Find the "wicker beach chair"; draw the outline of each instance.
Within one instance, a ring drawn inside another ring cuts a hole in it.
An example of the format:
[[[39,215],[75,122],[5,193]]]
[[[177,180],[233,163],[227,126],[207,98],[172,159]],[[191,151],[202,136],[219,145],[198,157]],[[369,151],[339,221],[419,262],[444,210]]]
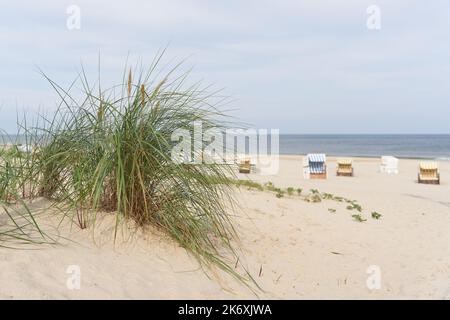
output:
[[[342,158],[337,160],[337,176],[353,176],[353,172],[352,159],[342,159]]]
[[[239,164],[239,173],[245,173],[247,174],[251,172],[251,163],[250,159],[244,159],[246,160],[241,160]]]
[[[326,155],[324,154],[308,154],[309,174],[310,179],[326,179],[327,177],[326,160]]]
[[[440,175],[438,171],[438,164],[435,162],[422,162],[419,164],[418,183],[429,184],[440,184]]]

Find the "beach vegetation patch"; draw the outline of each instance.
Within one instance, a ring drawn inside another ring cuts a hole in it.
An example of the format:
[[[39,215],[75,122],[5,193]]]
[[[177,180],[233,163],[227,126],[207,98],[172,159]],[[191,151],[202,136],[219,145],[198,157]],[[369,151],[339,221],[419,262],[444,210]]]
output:
[[[303,201],[311,203],[319,203],[325,200],[330,201],[334,201],[340,203],[347,203],[346,209],[350,211],[356,211],[362,214],[363,208],[357,201],[329,193],[323,192],[323,193],[316,189],[310,189],[310,194],[302,194],[303,189],[299,188],[289,187],[285,189],[280,188],[275,186],[271,181],[263,184],[249,180],[244,180],[230,179],[231,183],[232,184],[238,187],[245,186],[250,189],[273,192],[277,198],[283,198],[286,194],[290,197],[294,196],[294,191],[297,190],[297,196]],[[351,216],[357,221],[362,222],[367,220],[362,218],[361,214],[355,214]],[[376,212],[371,213],[372,218],[378,220],[382,215]],[[328,212],[336,214],[337,210],[333,208],[328,208]]]
[[[291,196],[294,194],[295,189],[292,187],[288,187],[287,190],[288,195]]]
[[[353,214],[352,217],[355,221],[360,222],[364,222],[368,220],[364,218],[360,215],[362,214]]]
[[[375,212],[375,211],[371,213],[371,217],[374,219],[378,220],[380,219],[382,215],[377,212]]]

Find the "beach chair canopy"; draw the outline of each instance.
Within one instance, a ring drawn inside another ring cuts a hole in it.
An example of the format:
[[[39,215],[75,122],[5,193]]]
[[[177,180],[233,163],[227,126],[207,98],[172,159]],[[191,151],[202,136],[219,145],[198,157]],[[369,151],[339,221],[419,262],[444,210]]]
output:
[[[308,160],[311,164],[311,162],[324,163],[326,162],[326,155],[324,154],[308,154]]]
[[[341,158],[337,160],[338,165],[341,166],[351,166],[352,164],[352,159]]]
[[[438,164],[435,162],[421,162],[419,165],[420,169],[423,170],[437,170],[438,168]]]
[[[381,159],[382,165],[389,168],[396,168],[398,165],[398,160],[396,157],[390,156],[382,156]]]
[[[382,163],[387,165],[388,164],[393,163],[397,163],[398,161],[398,159],[396,157],[392,156],[382,156],[381,159]]]
[[[308,154],[309,168],[310,173],[315,174],[325,173],[326,171],[325,163],[326,161],[326,155],[324,154]]]

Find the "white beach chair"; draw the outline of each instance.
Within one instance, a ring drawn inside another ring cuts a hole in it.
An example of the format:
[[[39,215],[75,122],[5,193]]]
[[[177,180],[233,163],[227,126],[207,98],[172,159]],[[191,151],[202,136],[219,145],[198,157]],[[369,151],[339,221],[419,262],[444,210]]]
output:
[[[380,171],[381,173],[394,174],[398,174],[399,170],[398,171],[398,166],[399,160],[396,158],[392,156],[382,156],[381,159]]]

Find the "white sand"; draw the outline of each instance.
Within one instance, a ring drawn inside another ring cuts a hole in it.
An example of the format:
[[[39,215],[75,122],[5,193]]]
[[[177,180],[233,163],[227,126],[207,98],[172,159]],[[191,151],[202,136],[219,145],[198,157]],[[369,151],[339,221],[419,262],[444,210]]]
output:
[[[335,159],[328,159],[329,178],[325,180],[304,180],[301,171],[301,157],[283,156],[280,173],[273,177],[264,177],[254,174],[243,176],[262,182],[271,181],[278,187],[301,187],[307,192],[311,188],[356,200],[363,206],[363,215],[368,221],[361,223],[354,221],[351,216],[354,212],[346,209],[346,204],[326,199],[320,203],[308,203],[295,196],[278,199],[272,193],[242,190],[237,195],[241,205],[240,217],[236,218],[245,256],[242,260],[263,289],[258,296],[262,298],[424,298],[441,299],[450,297],[450,162],[440,162],[441,186],[416,184],[417,160],[400,160],[400,174],[390,176],[378,173],[379,159],[355,159],[355,178],[335,177]],[[61,245],[41,248],[37,250],[13,250],[0,248],[0,298],[62,299],[71,298],[170,298],[195,299],[218,298],[255,298],[254,294],[225,275],[219,273],[221,283],[206,276],[192,257],[171,241],[154,232],[140,233],[133,239],[123,243],[119,239],[114,247],[107,227],[111,222],[108,216],[98,229],[95,245],[90,231],[64,228],[60,231],[62,236],[69,236],[74,242],[60,239]],[[79,265],[81,272],[81,286],[79,290],[69,290],[65,284],[69,276],[66,272],[69,265]],[[372,265],[379,266],[381,273],[381,289],[369,290],[366,285],[367,268]],[[382,213],[381,220],[375,220],[369,216],[372,211]],[[42,200],[35,203],[36,208],[45,204]],[[335,213],[328,212],[329,208],[336,209]],[[56,221],[46,220],[50,226]]]

